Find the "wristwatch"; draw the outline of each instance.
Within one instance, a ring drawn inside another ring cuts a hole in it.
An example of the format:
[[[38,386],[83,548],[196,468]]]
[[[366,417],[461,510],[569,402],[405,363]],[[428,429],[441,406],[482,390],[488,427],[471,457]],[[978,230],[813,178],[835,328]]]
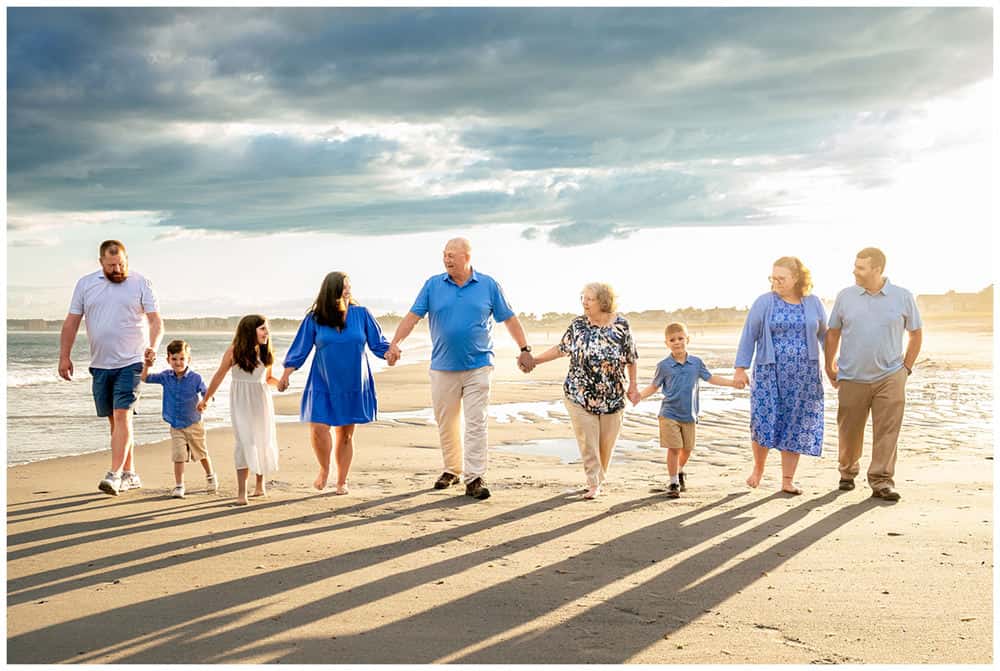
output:
[[[906,369],[908,376],[912,374],[912,369],[904,364],[902,368]]]
[[[530,353],[532,350],[530,345],[526,345],[522,347],[521,346],[520,351],[523,353]]]

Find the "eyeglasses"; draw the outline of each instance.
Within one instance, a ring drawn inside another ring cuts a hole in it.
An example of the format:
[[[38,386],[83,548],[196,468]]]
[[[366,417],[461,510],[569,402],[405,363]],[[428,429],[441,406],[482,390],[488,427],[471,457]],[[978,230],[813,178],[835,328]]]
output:
[[[782,284],[786,282],[791,281],[791,278],[786,277],[782,277],[768,276],[768,280],[769,282]]]

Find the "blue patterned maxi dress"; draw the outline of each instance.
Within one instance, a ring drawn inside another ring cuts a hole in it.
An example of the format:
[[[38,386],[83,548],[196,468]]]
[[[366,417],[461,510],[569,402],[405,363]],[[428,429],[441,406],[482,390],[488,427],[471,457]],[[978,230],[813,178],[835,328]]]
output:
[[[809,360],[805,319],[805,308],[803,304],[789,304],[773,293],[771,319],[764,327],[770,329],[775,355],[775,364],[755,364],[751,392],[751,431],[753,440],[761,446],[813,456],[821,456],[823,440],[823,389],[818,362]]]

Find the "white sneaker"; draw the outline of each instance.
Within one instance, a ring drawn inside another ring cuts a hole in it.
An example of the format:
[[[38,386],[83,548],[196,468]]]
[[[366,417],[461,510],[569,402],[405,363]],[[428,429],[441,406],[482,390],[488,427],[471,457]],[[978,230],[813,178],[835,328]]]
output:
[[[217,493],[219,488],[217,476],[214,472],[211,474],[206,476],[206,488],[208,493]]]
[[[121,486],[120,491],[126,491],[132,489],[139,489],[142,487],[141,480],[136,472],[123,471],[121,478]]]
[[[175,486],[172,491],[171,496],[173,498],[178,498],[182,499],[185,498],[185,487],[183,483]]]
[[[121,489],[122,479],[121,475],[113,471],[109,471],[99,484],[99,490],[105,493],[116,497]]]

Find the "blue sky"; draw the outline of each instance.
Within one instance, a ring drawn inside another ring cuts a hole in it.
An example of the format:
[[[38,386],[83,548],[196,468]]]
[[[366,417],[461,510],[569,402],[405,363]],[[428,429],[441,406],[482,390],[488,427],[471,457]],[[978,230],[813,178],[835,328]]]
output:
[[[575,310],[580,284],[610,280],[621,292],[625,309],[748,304],[762,290],[773,258],[794,253],[813,266],[819,295],[831,296],[849,282],[854,251],[873,243],[890,257],[889,276],[917,291],[977,290],[992,281],[991,245],[968,245],[969,239],[989,239],[992,64],[991,8],[882,8],[408,9],[8,8],[7,13],[8,317],[64,315],[75,278],[96,267],[96,245],[107,236],[126,240],[134,268],[154,280],[169,317],[256,311],[289,316],[302,314],[326,271],[350,272],[357,293],[377,311],[405,311],[426,275],[439,271],[442,243],[456,234],[473,239],[475,266],[500,278],[517,310]]]

